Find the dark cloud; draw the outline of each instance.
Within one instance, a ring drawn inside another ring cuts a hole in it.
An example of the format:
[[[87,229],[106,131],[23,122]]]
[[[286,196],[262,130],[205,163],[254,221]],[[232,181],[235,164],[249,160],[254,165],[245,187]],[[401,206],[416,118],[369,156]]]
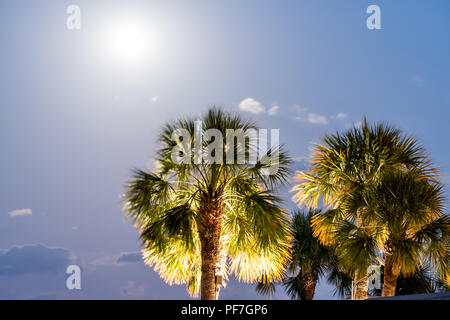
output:
[[[60,272],[64,273],[67,267],[70,263],[71,255],[69,250],[62,248],[52,248],[39,244],[20,246],[13,247],[7,250],[0,251],[0,276],[14,276],[26,274],[58,273]]]
[[[130,252],[126,253],[121,253],[117,260],[117,263],[135,263],[142,262],[142,256],[140,252]]]

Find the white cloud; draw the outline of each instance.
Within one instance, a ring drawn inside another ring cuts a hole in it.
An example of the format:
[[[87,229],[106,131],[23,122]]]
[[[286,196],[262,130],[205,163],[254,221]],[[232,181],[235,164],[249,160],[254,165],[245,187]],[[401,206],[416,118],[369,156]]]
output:
[[[307,120],[309,123],[316,124],[328,124],[328,121],[326,117],[325,116],[312,113],[309,113],[308,116]]]
[[[151,102],[154,104],[158,103],[160,99],[158,96],[153,97],[151,98]]]
[[[10,216],[13,217],[27,215],[32,215],[32,209],[28,209],[30,208],[26,209],[17,209],[10,212],[9,213]]]
[[[420,86],[424,84],[424,79],[419,75],[415,74],[411,79],[414,84]]]
[[[267,112],[269,116],[271,116],[276,115],[280,107],[277,105],[275,105],[271,107]]]
[[[239,109],[242,111],[249,112],[254,114],[258,114],[266,112],[265,111],[265,109],[263,105],[259,102],[252,98],[246,98],[239,103]]]
[[[324,125],[328,124],[328,120],[326,116],[310,112],[307,112],[310,110],[306,107],[303,107],[298,105],[294,105],[294,109],[297,114],[294,118],[294,120],[299,121],[304,121],[313,124],[319,124]],[[333,116],[329,117],[333,119]]]
[[[336,119],[342,120],[346,118],[347,118],[347,114],[343,113],[338,113],[336,117],[338,118]]]
[[[295,104],[293,107],[296,112],[299,113],[304,113],[308,111],[309,109],[307,107],[303,107],[299,105]]]

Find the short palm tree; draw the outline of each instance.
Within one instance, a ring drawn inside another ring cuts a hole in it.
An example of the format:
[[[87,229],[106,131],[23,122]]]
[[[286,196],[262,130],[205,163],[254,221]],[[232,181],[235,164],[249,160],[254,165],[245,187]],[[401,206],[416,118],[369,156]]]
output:
[[[259,129],[254,123],[213,107],[198,122],[194,119],[180,120],[164,125],[159,140],[161,146],[157,153],[156,168],[153,172],[136,171],[126,190],[126,214],[134,221],[144,245],[143,256],[146,263],[153,267],[168,284],[185,284],[189,293],[195,297],[201,290],[201,298],[210,300],[218,298],[218,290],[231,272],[240,280],[250,282],[266,280],[275,281],[281,278],[290,256],[291,227],[288,213],[279,206],[280,199],[275,194],[278,187],[286,182],[289,175],[288,167],[290,160],[286,153],[276,146],[264,152],[249,139],[227,139],[227,132],[246,132]],[[251,151],[258,152],[257,162],[249,161]],[[205,154],[216,159],[213,161],[203,161]],[[210,146],[222,141],[222,147],[214,149]],[[232,157],[227,158],[231,150]],[[244,154],[244,160],[238,158]]]
[[[315,293],[315,289],[320,277],[328,273],[328,282],[336,285],[336,292],[341,296],[346,296],[348,293],[348,284],[352,280],[345,275],[339,265],[335,254],[333,248],[324,246],[313,234],[311,223],[313,216],[321,212],[314,210],[310,210],[306,213],[299,211],[295,212],[293,218],[295,235],[293,241],[293,249],[292,258],[285,274],[284,278],[281,282],[290,298],[294,300],[312,300]],[[274,283],[259,283],[257,287],[257,292],[267,295],[273,294],[275,290]]]
[[[311,159],[311,169],[306,172],[298,172],[295,178],[299,183],[293,189],[295,193],[293,200],[299,204],[315,208],[319,207],[319,200],[322,200],[324,206],[330,209],[315,217],[313,224],[315,234],[325,244],[332,244],[336,226],[350,222],[356,227],[352,232],[357,232],[362,237],[357,240],[367,239],[366,234],[370,231],[364,223],[359,208],[364,204],[362,196],[367,188],[378,181],[385,170],[415,168],[417,173],[426,178],[433,179],[437,174],[437,170],[433,168],[420,144],[413,138],[405,135],[399,130],[384,124],[370,125],[365,119],[360,127],[355,127],[344,132],[326,136],[322,139],[322,143],[316,146]],[[350,256],[357,256],[360,263],[353,263],[350,272],[354,275],[355,291],[354,298],[359,299],[367,299],[367,268],[374,257],[368,257],[369,250],[364,250],[365,256],[353,252]],[[342,203],[351,196],[353,201],[353,207],[347,206],[345,214],[339,209]],[[371,242],[360,242],[362,248],[374,246]]]
[[[444,291],[448,291],[449,287],[431,270],[425,266],[422,267],[412,275],[408,276],[402,276],[401,274],[397,280],[396,292],[395,295],[406,295],[413,294],[430,293]]]
[[[332,251],[320,243],[318,239],[314,237],[311,225],[311,219],[316,212],[310,210],[306,215],[301,212],[297,212],[294,216],[294,224],[295,236],[293,246],[293,256],[289,267],[290,271],[294,276],[287,277],[284,281],[284,285],[289,296],[293,299],[308,300],[312,300],[314,296],[316,286],[320,276],[324,274],[326,268],[330,266],[333,259]]]
[[[444,291],[448,291],[449,289],[447,285],[440,278],[429,266],[423,265],[411,275],[407,275],[407,276],[400,274],[397,280],[395,295],[405,295],[418,294],[439,292]],[[375,296],[382,296],[382,290],[376,289],[372,289],[371,294]],[[381,275],[382,280],[384,275],[383,265],[380,269]]]
[[[366,204],[361,207],[361,215],[366,225],[373,226],[372,239],[375,244],[374,248],[378,252],[383,253],[384,263],[384,271],[383,296],[391,296],[395,295],[397,280],[400,274],[406,276],[411,276],[426,265],[430,265],[444,280],[448,279],[450,272],[448,267],[450,262],[450,217],[443,212],[443,197],[441,184],[423,178],[422,174],[416,174],[415,170],[397,170],[384,172],[378,182],[369,188],[363,198]]]

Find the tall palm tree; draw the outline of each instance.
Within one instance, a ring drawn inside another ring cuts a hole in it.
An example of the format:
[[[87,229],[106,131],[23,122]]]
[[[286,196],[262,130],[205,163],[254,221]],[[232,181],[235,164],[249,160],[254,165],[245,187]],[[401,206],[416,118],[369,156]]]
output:
[[[366,233],[371,232],[364,223],[360,210],[363,199],[362,195],[367,188],[380,179],[382,173],[386,170],[404,168],[415,168],[416,172],[426,178],[433,179],[437,174],[437,170],[433,168],[424,150],[417,140],[404,134],[399,130],[382,123],[372,126],[364,119],[362,125],[348,130],[342,133],[338,132],[332,135],[327,135],[322,139],[322,143],[317,145],[311,158],[311,169],[306,172],[298,172],[295,178],[299,183],[292,190],[296,192],[292,199],[300,205],[317,208],[321,199],[324,206],[330,209],[315,217],[313,224],[315,234],[325,244],[333,243],[334,227],[339,224],[352,223],[356,228],[351,232],[360,236],[353,242],[360,245],[362,249],[374,246],[369,240]],[[358,257],[358,264],[353,264],[350,271],[354,274],[355,294],[356,299],[367,299],[367,268],[375,257],[370,256],[370,250],[363,250]],[[348,197],[353,197],[353,208],[348,207],[345,213],[338,208]]]
[[[312,300],[315,293],[315,289],[320,277],[328,273],[328,282],[336,285],[336,292],[341,296],[347,296],[349,289],[348,282],[352,281],[345,275],[339,265],[335,254],[333,248],[324,246],[313,234],[311,223],[313,216],[321,213],[316,210],[309,210],[307,213],[300,211],[295,212],[293,218],[295,235],[293,241],[293,249],[292,258],[284,278],[281,282],[290,298],[294,300]],[[273,283],[266,283],[262,282],[257,285],[257,292],[266,295],[271,295],[275,292],[275,287]]]
[[[189,293],[195,297],[201,290],[201,299],[217,299],[219,288],[224,285],[230,273],[234,273],[239,280],[253,282],[263,279],[274,281],[280,279],[290,256],[291,227],[287,212],[279,207],[280,198],[275,195],[277,188],[286,182],[289,175],[290,158],[278,145],[265,151],[250,138],[241,139],[228,135],[233,132],[254,133],[258,128],[254,123],[213,107],[200,119],[183,119],[164,125],[159,139],[160,145],[156,159],[156,169],[151,172],[137,171],[127,187],[125,208],[128,217],[133,219],[144,245],[143,256],[146,263],[154,268],[168,284],[185,284]],[[259,153],[255,161],[251,160],[252,151]]]

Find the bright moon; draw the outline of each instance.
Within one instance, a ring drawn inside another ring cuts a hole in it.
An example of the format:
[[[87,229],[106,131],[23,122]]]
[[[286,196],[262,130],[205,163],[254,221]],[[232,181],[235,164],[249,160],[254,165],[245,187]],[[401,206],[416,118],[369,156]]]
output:
[[[112,49],[117,56],[126,60],[132,60],[141,58],[145,54],[146,48],[146,38],[142,31],[133,26],[125,26],[123,27],[119,27],[115,32],[113,36],[112,43]]]
[[[136,22],[136,20],[132,20],[128,21],[119,21],[109,26],[107,34],[107,45],[109,53],[114,60],[128,64],[141,62],[153,53],[152,47],[156,48],[155,37],[150,31],[150,28],[145,24]]]

